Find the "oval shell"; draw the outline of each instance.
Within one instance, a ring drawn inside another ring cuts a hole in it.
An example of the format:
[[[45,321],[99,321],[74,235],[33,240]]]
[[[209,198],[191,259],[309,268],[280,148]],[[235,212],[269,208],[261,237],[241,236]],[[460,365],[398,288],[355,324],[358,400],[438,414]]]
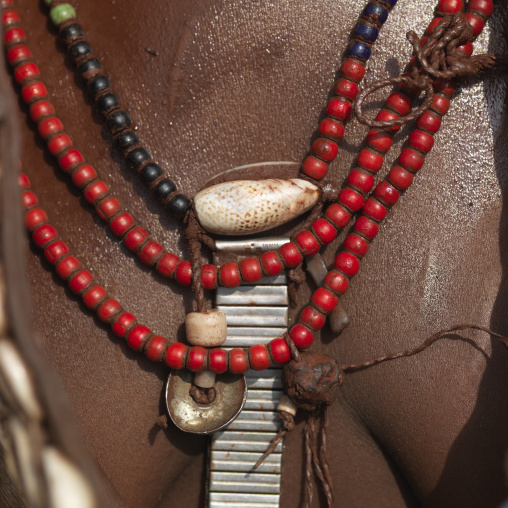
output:
[[[201,225],[207,232],[226,235],[245,235],[265,231],[288,222],[312,208],[318,201],[320,194],[319,187],[305,180],[299,179],[282,180],[278,179],[257,180],[245,180],[221,183],[205,189],[195,196],[195,209],[197,217]]]

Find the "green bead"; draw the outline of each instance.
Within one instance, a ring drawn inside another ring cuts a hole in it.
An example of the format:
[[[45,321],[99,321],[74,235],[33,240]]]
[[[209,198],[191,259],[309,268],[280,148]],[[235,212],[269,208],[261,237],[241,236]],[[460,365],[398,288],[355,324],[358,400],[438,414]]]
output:
[[[72,19],[76,17],[76,12],[73,6],[67,3],[63,3],[65,4],[60,4],[54,7],[50,11],[50,17],[53,23],[57,26],[66,21]]]

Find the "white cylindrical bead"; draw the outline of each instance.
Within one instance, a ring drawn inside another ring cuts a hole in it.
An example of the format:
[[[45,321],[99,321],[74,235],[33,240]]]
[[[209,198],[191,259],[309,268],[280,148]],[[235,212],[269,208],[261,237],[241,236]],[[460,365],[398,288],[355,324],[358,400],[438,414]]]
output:
[[[195,374],[194,379],[194,384],[199,387],[207,389],[213,387],[215,383],[216,373],[209,371],[203,371]]]
[[[298,408],[294,402],[290,399],[288,395],[284,394],[283,393],[277,407],[277,411],[284,411],[292,415],[292,416],[296,416]]]
[[[206,312],[192,312],[187,315],[185,322],[187,339],[190,344],[195,346],[212,347],[216,347],[222,345],[226,339],[227,335],[227,326],[226,317],[224,313],[216,309],[212,309]]]

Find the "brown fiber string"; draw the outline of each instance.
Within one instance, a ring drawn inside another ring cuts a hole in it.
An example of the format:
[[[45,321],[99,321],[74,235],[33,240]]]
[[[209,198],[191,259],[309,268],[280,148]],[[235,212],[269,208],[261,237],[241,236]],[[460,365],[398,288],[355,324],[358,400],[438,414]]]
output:
[[[341,364],[340,367],[344,372],[353,372],[367,368],[383,362],[399,358],[411,356],[421,352],[433,344],[433,343],[451,333],[463,330],[477,330],[485,332],[498,339],[506,346],[508,347],[508,338],[493,331],[488,328],[480,326],[463,324],[461,325],[457,325],[451,328],[441,330],[427,339],[419,346],[397,353],[378,357],[366,362],[353,364]]]
[[[412,67],[410,74],[385,79],[377,82],[364,89],[359,95],[355,105],[355,112],[360,122],[371,127],[387,128],[405,124],[415,119],[431,106],[434,95],[434,79],[450,79],[458,77],[470,77],[501,63],[501,59],[495,55],[483,54],[469,57],[457,47],[465,42],[472,41],[474,37],[472,28],[462,13],[445,15],[423,45],[415,32],[409,31],[406,36],[413,47],[417,59]],[[425,97],[419,108],[407,115],[399,118],[387,121],[369,120],[363,112],[363,103],[367,96],[379,89],[387,86],[404,84],[411,89],[425,91]]]

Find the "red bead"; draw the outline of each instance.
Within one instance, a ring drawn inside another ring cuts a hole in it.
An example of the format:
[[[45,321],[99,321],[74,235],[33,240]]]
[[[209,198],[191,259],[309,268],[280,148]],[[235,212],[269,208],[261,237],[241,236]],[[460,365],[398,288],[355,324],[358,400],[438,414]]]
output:
[[[114,216],[120,209],[121,205],[117,198],[111,196],[99,202],[96,206],[96,210],[100,218],[104,220],[107,220]]]
[[[364,204],[362,211],[363,214],[379,222],[383,220],[386,216],[387,212],[386,208],[377,200],[372,197],[369,197]]]
[[[207,354],[207,350],[203,347],[199,346],[193,346],[189,349],[186,366],[189,370],[193,372],[200,372],[206,369],[205,364]]]
[[[338,200],[339,202],[353,212],[360,210],[364,202],[364,198],[361,194],[354,190],[346,187],[339,193]]]
[[[33,192],[29,191],[24,191],[22,194],[22,204],[25,209],[27,209],[38,204],[38,199],[36,195]]]
[[[159,243],[154,240],[151,240],[144,245],[140,251],[138,257],[143,264],[150,265],[154,265],[158,256],[160,255],[163,250],[163,248]]]
[[[87,186],[83,191],[83,195],[86,200],[91,204],[95,204],[98,199],[105,196],[109,191],[109,187],[101,180],[96,180]]]
[[[72,256],[68,256],[59,262],[58,263],[55,268],[57,273],[62,280],[67,280],[71,274],[82,266],[80,262],[76,257]]]
[[[40,208],[33,208],[25,214],[25,224],[28,230],[30,231],[36,227],[41,225],[47,222],[48,218],[46,213]]]
[[[412,173],[403,168],[399,166],[394,166],[390,171],[387,177],[390,182],[400,191],[405,190],[410,186],[413,180],[414,176]]]
[[[66,149],[70,148],[73,144],[71,138],[67,135],[62,133],[55,136],[47,143],[48,150],[54,156]]]
[[[107,297],[106,291],[102,286],[98,285],[94,285],[89,289],[82,295],[82,300],[85,306],[91,310],[95,309],[102,300]]]
[[[321,329],[324,325],[326,321],[326,316],[313,307],[311,306],[306,306],[302,311],[299,318],[300,322],[306,325],[310,328],[317,331]]]
[[[312,145],[312,151],[313,155],[320,158],[329,163],[335,159],[338,153],[338,145],[334,142],[324,138],[317,138]]]
[[[389,150],[393,143],[393,137],[384,130],[374,128],[370,130],[366,137],[366,141],[369,147],[373,148],[384,154]]]
[[[424,162],[424,157],[419,153],[409,148],[404,148],[399,157],[398,161],[400,165],[409,171],[415,173],[420,170]]]
[[[146,341],[151,334],[151,330],[147,327],[143,325],[137,325],[128,333],[127,340],[127,344],[133,349],[140,352],[143,348]]]
[[[439,92],[448,97],[452,97],[457,90],[457,85],[456,81],[452,80],[447,80],[439,79],[434,82],[434,87],[436,92]]]
[[[346,276],[352,277],[357,274],[360,266],[360,263],[357,257],[352,254],[345,252],[341,252],[335,257],[334,265],[336,269],[342,271]]]
[[[407,116],[411,111],[413,102],[412,98],[403,93],[399,91],[393,91],[390,95],[385,104],[401,116]]]
[[[355,232],[359,233],[369,240],[372,240],[378,234],[379,228],[379,224],[371,219],[365,216],[360,216],[356,221],[353,228]]]
[[[75,275],[69,280],[68,284],[71,291],[78,295],[81,292],[93,281],[93,277],[89,271],[82,269]]]
[[[435,17],[430,23],[426,31],[427,34],[430,35],[433,33],[436,27],[442,19],[442,17]]]
[[[308,155],[305,159],[302,165],[301,171],[308,176],[316,180],[320,180],[326,176],[328,169],[328,164],[322,160],[318,159],[312,155]]]
[[[289,347],[286,341],[282,338],[276,338],[269,342],[268,346],[270,353],[271,357],[275,363],[280,364],[287,363],[291,359],[291,355]]]
[[[494,4],[492,0],[469,0],[468,5],[468,11],[477,11],[481,13],[485,18],[488,18],[493,14]]]
[[[346,208],[341,205],[334,203],[325,210],[325,214],[326,218],[330,220],[338,229],[344,228],[349,222],[351,218],[351,213]]]
[[[321,287],[316,290],[311,297],[311,301],[314,306],[324,313],[328,314],[333,311],[338,302],[338,297],[326,288]]]
[[[55,110],[53,105],[48,101],[40,101],[31,105],[29,109],[29,115],[32,120],[37,123],[46,116],[53,115],[55,114]]]
[[[179,284],[186,286],[190,286],[192,281],[192,267],[190,261],[182,261],[178,263],[175,273],[175,278]]]
[[[45,139],[54,134],[63,130],[63,125],[59,118],[51,116],[42,120],[37,126],[39,134],[43,139]]]
[[[58,162],[60,167],[62,171],[67,172],[73,169],[77,165],[83,162],[84,158],[80,151],[74,148],[71,148],[64,153],[59,156]]]
[[[235,287],[240,285],[240,274],[238,264],[233,262],[229,262],[231,263],[226,263],[219,268],[219,280],[221,285],[225,287]]]
[[[107,323],[111,320],[116,313],[121,309],[121,305],[116,299],[108,298],[100,305],[96,312],[98,317],[102,322]]]
[[[464,11],[464,4],[463,0],[439,0],[437,7],[439,11],[447,13],[456,13]]]
[[[339,141],[343,138],[344,132],[344,124],[340,121],[328,118],[324,118],[320,123],[318,131],[320,135],[324,137],[335,141]]]
[[[237,374],[241,374],[245,372],[249,369],[249,366],[246,355],[244,350],[240,348],[235,348],[229,351],[229,369],[231,373]]]
[[[30,181],[27,175],[23,173],[18,173],[18,185],[21,189],[25,189],[29,187],[30,187]]]
[[[179,262],[180,258],[172,253],[166,252],[162,256],[157,263],[156,268],[157,272],[161,275],[165,277],[170,278],[174,276]]]
[[[358,257],[364,257],[368,250],[369,244],[361,237],[355,234],[349,233],[344,242],[344,248],[354,254]]]
[[[21,96],[23,100],[26,104],[30,104],[38,100],[47,98],[48,93],[45,85],[41,82],[37,82],[28,85],[22,88],[21,92]]]
[[[476,38],[479,34],[480,34],[483,29],[485,24],[483,20],[479,15],[472,13],[469,12],[465,14],[465,18],[473,28],[473,33]]]
[[[308,231],[302,231],[295,237],[295,241],[298,245],[305,256],[312,256],[318,252],[319,252],[321,245],[313,234]]]
[[[375,119],[377,120],[375,121],[389,121],[400,118],[400,115],[390,110],[385,108],[380,111],[377,115]],[[389,127],[385,127],[385,130],[389,131],[391,133],[395,133],[399,130],[401,126],[399,125],[394,125],[396,126]]]
[[[2,17],[2,22],[4,26],[14,23],[19,22],[20,20],[18,13],[14,10],[10,9],[4,11]],[[5,5],[1,6],[5,8]]]
[[[36,228],[32,233],[32,237],[34,242],[38,247],[43,248],[50,242],[56,239],[58,235],[56,229],[52,226],[48,224],[44,224]]]
[[[335,293],[341,295],[345,293],[349,287],[350,283],[349,279],[342,273],[336,270],[331,270],[325,277],[324,281],[324,285],[329,289]]]
[[[242,260],[239,264],[242,279],[246,282],[253,283],[259,281],[263,276],[258,258],[250,257]]]
[[[335,82],[333,90],[334,95],[346,97],[350,99],[355,99],[358,93],[358,85],[352,81],[346,79],[340,78]]]
[[[227,369],[227,351],[221,348],[215,348],[210,350],[209,355],[209,370],[215,373],[224,373]]]
[[[1,0],[1,2],[0,6],[3,8],[13,7],[14,4],[13,0]]]
[[[340,68],[340,75],[345,78],[353,80],[358,82],[362,80],[365,74],[365,66],[355,60],[344,60]]]
[[[314,339],[314,333],[309,330],[301,324],[296,324],[289,329],[289,335],[297,347],[301,350],[307,349],[313,343]]]
[[[170,345],[166,350],[165,357],[165,362],[167,366],[173,369],[181,369],[185,367],[186,358],[188,350],[187,346],[181,343],[175,342]]]
[[[136,322],[136,318],[131,314],[126,312],[121,314],[118,318],[112,325],[112,330],[117,336],[121,338],[125,337],[127,330]]]
[[[55,264],[63,257],[69,253],[68,246],[64,242],[60,241],[55,241],[46,247],[44,251],[44,255],[47,261],[51,264]]]
[[[280,257],[276,251],[267,251],[261,255],[260,259],[263,272],[266,276],[275,276],[281,273],[284,269],[284,265]]]
[[[439,129],[441,125],[441,120],[438,116],[433,114],[429,111],[425,111],[417,120],[416,125],[419,129],[423,129],[432,134],[436,133]]]
[[[337,236],[338,232],[336,228],[330,224],[328,220],[321,218],[315,221],[312,225],[312,228],[315,234],[322,244],[326,245],[332,242]]]
[[[150,360],[155,361],[160,361],[164,358],[165,352],[169,345],[169,341],[165,338],[161,336],[156,335],[151,338],[149,343],[145,350],[145,354]]]
[[[280,256],[286,268],[294,268],[300,264],[303,260],[303,256],[293,242],[288,242],[280,247],[278,250]]]
[[[148,232],[144,229],[139,226],[136,226],[128,232],[125,236],[123,240],[125,245],[128,250],[132,252],[136,252],[143,244],[149,237]]]
[[[263,344],[259,344],[249,347],[249,354],[250,362],[252,369],[258,371],[267,369],[271,363],[270,356],[268,352],[267,347]]]
[[[134,219],[131,214],[125,212],[112,220],[109,225],[110,229],[114,235],[121,238],[134,224]]]
[[[473,45],[470,41],[466,42],[466,43],[458,45],[457,48],[458,51],[462,51],[465,55],[469,57],[472,56],[473,52]]]
[[[22,65],[21,65],[15,69],[14,74],[15,79],[18,84],[22,84],[26,80],[32,79],[40,76],[40,72],[38,66],[32,62],[28,62]]]
[[[6,58],[10,65],[13,66],[18,63],[24,60],[32,58],[31,50],[25,45],[17,45],[7,51]]]
[[[11,28],[6,30],[4,33],[4,43],[6,46],[15,42],[22,42],[26,40],[26,36],[25,32],[21,28],[15,27],[16,28]]]
[[[348,174],[347,184],[352,187],[360,191],[361,193],[366,194],[372,189],[374,182],[374,177],[370,174],[363,171],[359,168],[355,168]]]
[[[359,154],[356,161],[357,165],[363,168],[375,173],[382,167],[384,159],[382,155],[377,154],[367,149],[362,149]]]
[[[218,286],[217,271],[217,267],[211,264],[206,264],[201,267],[201,283],[205,289],[214,289]]]
[[[400,193],[388,182],[385,180],[379,183],[376,187],[374,191],[374,195],[385,205],[389,207],[393,206],[396,203],[400,196]]]
[[[424,153],[428,153],[432,148],[434,143],[434,139],[432,135],[428,134],[420,130],[416,129],[411,132],[408,139],[408,143],[411,148],[418,150]]]
[[[338,98],[334,98],[329,101],[326,111],[326,115],[340,120],[345,121],[349,119],[351,115],[352,111],[352,107],[351,103],[343,99]]]

